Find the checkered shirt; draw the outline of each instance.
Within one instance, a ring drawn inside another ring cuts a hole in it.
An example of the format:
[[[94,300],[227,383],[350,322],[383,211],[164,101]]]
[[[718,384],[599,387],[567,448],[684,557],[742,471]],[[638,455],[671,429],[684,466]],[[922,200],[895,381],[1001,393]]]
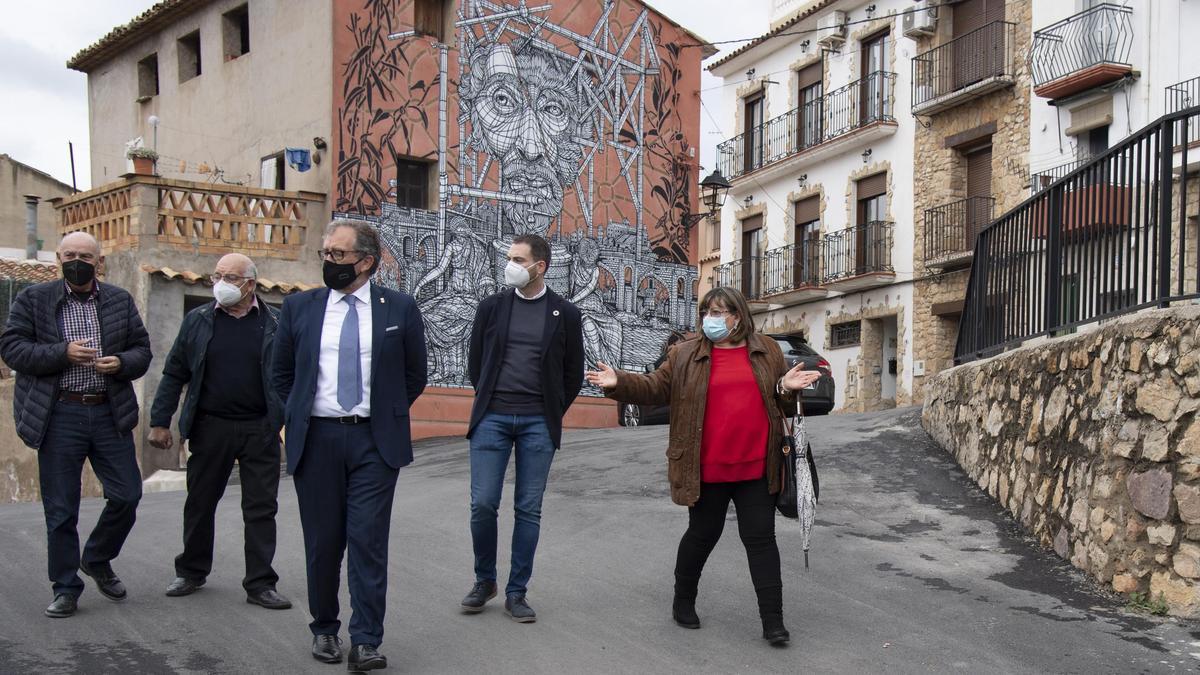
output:
[[[100,327],[98,319],[99,291],[99,284],[94,284],[92,292],[85,301],[80,301],[70,288],[66,287],[65,302],[61,305],[58,318],[63,337],[67,341],[88,340],[86,346],[98,349],[97,358],[103,355],[102,351]],[[96,371],[94,365],[80,365],[72,364],[62,373],[59,385],[61,391],[80,393],[93,393],[106,392],[107,386],[104,377]]]

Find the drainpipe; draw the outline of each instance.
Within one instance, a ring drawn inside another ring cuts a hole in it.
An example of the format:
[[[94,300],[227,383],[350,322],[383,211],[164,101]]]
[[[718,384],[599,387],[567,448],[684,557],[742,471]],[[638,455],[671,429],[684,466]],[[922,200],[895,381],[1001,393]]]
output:
[[[32,260],[38,260],[38,217],[37,210],[40,197],[36,195],[25,195],[26,211],[26,258]]]

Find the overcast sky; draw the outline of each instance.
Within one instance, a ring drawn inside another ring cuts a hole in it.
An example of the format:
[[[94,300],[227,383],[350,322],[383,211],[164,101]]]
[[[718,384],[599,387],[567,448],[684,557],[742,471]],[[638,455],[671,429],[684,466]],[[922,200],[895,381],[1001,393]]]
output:
[[[47,172],[69,185],[72,181],[67,142],[74,141],[78,188],[90,188],[86,76],[66,68],[65,62],[78,51],[154,4],[154,0],[0,0],[0,121],[0,152]],[[707,40],[718,41],[758,35],[766,31],[769,0],[749,0],[735,3],[728,0],[650,0],[653,6]],[[701,162],[711,171],[713,147],[722,139],[709,116],[701,112]],[[719,109],[720,92],[712,89],[721,82],[705,73],[702,87],[708,108],[722,125],[729,124]],[[720,45],[722,55],[739,45]]]

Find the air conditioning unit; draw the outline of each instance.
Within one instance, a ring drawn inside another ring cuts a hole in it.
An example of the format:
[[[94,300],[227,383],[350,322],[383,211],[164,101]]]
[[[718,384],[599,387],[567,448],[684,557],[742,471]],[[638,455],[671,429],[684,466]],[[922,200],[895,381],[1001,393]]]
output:
[[[845,42],[846,36],[847,15],[845,11],[835,10],[818,19],[818,44],[827,47],[838,47]]]
[[[931,3],[927,0],[920,0],[904,14],[902,20],[902,31],[905,36],[915,39],[933,35],[936,29],[937,19],[937,6],[930,7]]]

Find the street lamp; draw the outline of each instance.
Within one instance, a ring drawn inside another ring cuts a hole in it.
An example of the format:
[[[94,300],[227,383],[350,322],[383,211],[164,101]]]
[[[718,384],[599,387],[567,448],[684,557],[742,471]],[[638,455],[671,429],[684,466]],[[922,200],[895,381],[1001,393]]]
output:
[[[718,170],[715,170],[700,182],[701,194],[701,201],[708,210],[707,217],[711,220],[715,220],[717,214],[723,206],[728,193],[732,185]]]

